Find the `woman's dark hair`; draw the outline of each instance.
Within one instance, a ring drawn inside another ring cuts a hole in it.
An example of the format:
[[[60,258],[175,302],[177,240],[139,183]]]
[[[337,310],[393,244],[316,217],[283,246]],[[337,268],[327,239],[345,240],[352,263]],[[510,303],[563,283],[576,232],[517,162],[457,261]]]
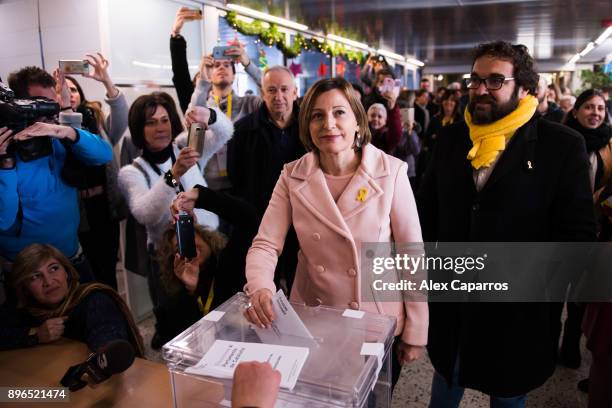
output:
[[[513,75],[516,84],[532,95],[537,95],[536,91],[538,83],[539,77],[534,67],[534,61],[528,51],[527,47],[523,45],[513,45],[504,41],[495,41],[478,45],[473,52],[473,60],[472,67],[476,60],[484,56],[492,57],[511,62],[513,65]]]
[[[314,151],[318,153],[318,149],[313,142],[311,137],[309,128],[311,117],[316,101],[321,94],[333,90],[339,90],[347,100],[356,118],[361,138],[361,147],[371,142],[372,136],[369,129],[367,115],[362,104],[357,98],[354,93],[354,89],[350,83],[344,79],[339,77],[321,79],[309,88],[302,102],[299,114],[299,136],[302,143],[308,151]]]
[[[153,92],[153,93],[141,96],[136,99],[131,106],[129,112],[129,126],[132,142],[135,146],[142,149],[145,147],[144,132],[146,121],[150,119],[153,115],[158,106],[162,106],[167,112],[170,120],[172,131],[172,140],[184,130],[183,126],[176,108],[176,104],[170,95],[164,92]]]
[[[92,133],[99,133],[99,129],[104,127],[104,115],[102,110],[102,106],[100,102],[94,101],[94,102],[87,100],[81,87],[77,80],[72,76],[66,76],[65,78],[71,81],[75,86],[80,97],[80,105],[78,111],[82,110],[83,108],[90,109],[93,114],[96,122],[96,129]]]
[[[441,99],[441,106],[439,114],[440,118],[444,118],[445,115],[444,110],[442,103],[447,100],[451,100],[455,102],[455,107],[453,108],[453,112],[451,116],[454,117],[456,116],[459,110],[460,101],[456,91],[447,89],[448,90],[445,90],[443,95]]]
[[[588,101],[594,97],[599,97],[603,100],[605,105],[606,99],[601,91],[597,89],[589,89],[584,91],[577,97],[572,110],[577,112],[581,106]],[[607,120],[607,109],[606,112],[606,116],[604,122],[608,121]]]

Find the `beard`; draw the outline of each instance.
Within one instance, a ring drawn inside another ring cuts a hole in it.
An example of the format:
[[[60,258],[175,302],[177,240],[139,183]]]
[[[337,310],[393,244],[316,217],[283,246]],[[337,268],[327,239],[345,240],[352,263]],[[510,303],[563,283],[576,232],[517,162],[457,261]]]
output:
[[[511,96],[510,100],[504,103],[500,103],[494,98],[490,94],[478,95],[471,97],[467,108],[472,118],[472,122],[475,124],[490,124],[506,116],[512,112],[517,108],[519,102],[518,97],[518,87]],[[491,107],[488,109],[476,109],[476,104],[487,104]]]

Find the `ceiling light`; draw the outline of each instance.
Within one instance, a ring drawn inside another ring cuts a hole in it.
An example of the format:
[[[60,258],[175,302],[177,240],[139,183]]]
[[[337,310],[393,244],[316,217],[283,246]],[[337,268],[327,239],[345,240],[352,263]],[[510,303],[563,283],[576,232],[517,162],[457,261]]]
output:
[[[377,52],[379,54],[393,59],[402,61],[406,59],[401,55],[388,51],[382,49],[378,49]]]
[[[227,7],[228,8],[235,11],[240,14],[251,17],[263,20],[290,28],[295,30],[304,31],[308,30],[308,26],[301,24],[282,18],[258,11],[245,7],[233,4],[228,4]]]
[[[463,77],[463,79],[467,79],[471,78],[471,74],[464,74]]]
[[[568,61],[568,65],[569,63],[570,65],[576,63],[580,58],[580,54],[576,54]]]
[[[604,32],[595,40],[595,44],[598,45],[599,45],[605,41],[612,33],[612,26],[608,26]]]
[[[421,67],[425,65],[422,61],[418,60],[417,59],[408,57],[407,59],[406,57],[406,62],[407,62],[414,65]]]
[[[369,47],[367,44],[348,39],[332,34],[327,34],[327,38],[330,40],[338,42],[354,47],[362,49],[369,49]]]
[[[579,54],[581,57],[586,55],[587,54],[594,48],[595,48],[595,43],[593,42],[589,42],[587,45]]]

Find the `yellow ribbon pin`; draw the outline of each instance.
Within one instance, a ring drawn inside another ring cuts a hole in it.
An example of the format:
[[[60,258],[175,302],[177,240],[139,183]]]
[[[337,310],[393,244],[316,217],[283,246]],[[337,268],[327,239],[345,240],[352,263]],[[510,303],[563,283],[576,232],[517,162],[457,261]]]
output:
[[[358,201],[364,202],[366,198],[367,194],[367,190],[366,188],[362,188],[358,190],[360,191],[359,192],[357,198]]]

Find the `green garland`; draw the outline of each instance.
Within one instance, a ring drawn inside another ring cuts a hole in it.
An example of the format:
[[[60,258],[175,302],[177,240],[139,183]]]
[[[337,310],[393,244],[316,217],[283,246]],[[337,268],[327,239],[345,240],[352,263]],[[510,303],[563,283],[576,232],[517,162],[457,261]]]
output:
[[[318,51],[333,57],[342,57],[350,62],[362,64],[366,58],[366,53],[350,49],[339,43],[332,43],[324,39],[322,42],[315,38],[306,38],[300,33],[294,35],[293,44],[286,44],[286,35],[279,31],[278,26],[272,23],[267,24],[259,20],[255,20],[251,23],[245,22],[237,18],[237,14],[232,11],[228,11],[225,17],[227,21],[231,26],[244,35],[253,36],[257,36],[264,45],[271,46],[276,46],[283,54],[287,58],[296,58],[303,51]]]

